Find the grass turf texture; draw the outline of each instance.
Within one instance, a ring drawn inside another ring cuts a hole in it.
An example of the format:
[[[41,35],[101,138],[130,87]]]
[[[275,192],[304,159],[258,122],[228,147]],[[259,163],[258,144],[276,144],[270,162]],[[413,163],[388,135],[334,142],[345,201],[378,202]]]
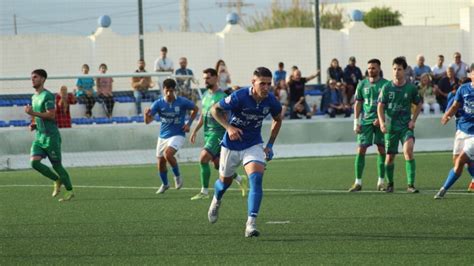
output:
[[[156,195],[155,190],[160,184],[154,166],[75,168],[69,170],[75,187],[76,197],[72,202],[60,203],[50,197],[53,184],[33,171],[18,171],[0,172],[0,264],[87,264],[132,264],[223,264],[382,264],[444,264],[457,265],[474,263],[474,213],[472,209],[474,196],[465,192],[469,179],[466,172],[458,181],[444,200],[435,201],[433,197],[452,165],[450,153],[415,154],[417,162],[417,187],[421,190],[421,194],[405,194],[405,166],[401,156],[396,160],[395,194],[375,192],[376,180],[375,156],[367,156],[362,193],[345,193],[353,182],[353,157],[337,157],[276,160],[271,162],[264,177],[264,197],[258,223],[261,234],[260,238],[247,239],[243,237],[246,218],[246,199],[242,198],[239,191],[230,190],[225,195],[218,222],[212,225],[207,222],[207,212],[210,200],[191,201],[190,197],[198,193],[199,181],[197,164],[181,164],[186,189],[179,191],[171,189],[162,195]],[[10,186],[6,185],[36,185],[32,186]]]

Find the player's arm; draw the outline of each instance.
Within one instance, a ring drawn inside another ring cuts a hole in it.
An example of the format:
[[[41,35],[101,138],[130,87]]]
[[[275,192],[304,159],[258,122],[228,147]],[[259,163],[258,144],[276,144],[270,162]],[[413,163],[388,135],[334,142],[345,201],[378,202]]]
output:
[[[192,123],[196,117],[199,110],[199,108],[195,105],[194,104],[190,114],[190,117],[187,123],[182,128],[184,132],[189,132],[189,131],[191,127]]]
[[[384,133],[386,133],[385,118],[384,110],[385,108],[385,104],[381,102],[379,102],[377,106],[377,113],[380,126],[381,131]]]
[[[279,114],[275,116],[274,115],[270,132],[270,137],[264,150],[266,155],[266,160],[271,160],[273,156],[273,152],[272,148],[275,141],[281,128],[282,122],[281,114]]]
[[[356,133],[360,133],[360,117],[362,106],[362,101],[358,100],[356,100],[354,106],[354,130]]]
[[[241,135],[243,134],[242,130],[238,128],[233,126],[227,121],[227,117],[225,109],[221,106],[219,102],[212,106],[211,111],[212,116],[216,119],[217,122],[223,126],[226,130],[229,136],[230,140],[241,140]]]
[[[54,120],[56,115],[55,110],[54,108],[50,109],[49,109],[45,112],[34,112],[31,106],[30,105],[26,105],[24,109],[27,114],[34,117],[38,117],[42,119],[53,120]]]
[[[195,142],[195,141],[197,133],[203,125],[204,123],[203,115],[201,112],[201,114],[198,121],[196,126],[193,129],[190,136],[190,141],[193,145]]]
[[[441,120],[441,123],[444,125],[455,115],[461,106],[461,105],[459,102],[455,100],[451,107],[445,112]]]
[[[408,127],[413,130],[415,126],[416,121],[418,116],[421,111],[422,107],[422,102],[420,101],[416,106],[415,110],[409,123]]]

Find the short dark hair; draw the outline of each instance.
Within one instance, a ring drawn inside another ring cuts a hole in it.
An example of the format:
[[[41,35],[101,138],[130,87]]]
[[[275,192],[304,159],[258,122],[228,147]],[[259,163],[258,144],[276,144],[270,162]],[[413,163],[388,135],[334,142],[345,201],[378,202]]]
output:
[[[105,67],[103,68],[108,69],[107,65],[105,63],[101,63],[99,66],[99,68]]]
[[[368,62],[368,64],[378,64],[380,66],[381,65],[381,61],[379,59],[373,58],[375,59],[370,59]]]
[[[83,64],[82,67],[83,68],[91,69],[90,68],[88,64]]]
[[[211,76],[216,76],[218,75],[216,70],[212,68],[208,68],[204,70],[203,73],[205,74],[209,74]]]
[[[437,56],[440,58],[444,58],[444,55],[441,54]]]
[[[397,57],[393,59],[392,65],[401,65],[405,70],[407,67],[407,63],[405,58],[401,57]]]
[[[272,74],[270,70],[268,68],[264,67],[258,67],[253,73],[254,76],[261,77],[268,77],[272,78]]]
[[[40,76],[46,79],[47,77],[47,72],[43,69],[36,69],[32,71],[31,74],[35,74]]]
[[[165,52],[167,52],[168,51],[166,46],[163,46],[160,51]]]
[[[279,62],[278,65],[280,67],[284,67],[284,63],[283,62]]]
[[[168,78],[163,81],[163,87],[166,88],[171,89],[175,89],[176,87],[176,81],[173,79]]]

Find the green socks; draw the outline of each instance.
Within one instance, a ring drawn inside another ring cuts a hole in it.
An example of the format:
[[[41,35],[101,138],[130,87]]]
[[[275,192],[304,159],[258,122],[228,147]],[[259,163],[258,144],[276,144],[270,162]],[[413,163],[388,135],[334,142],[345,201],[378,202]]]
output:
[[[72,186],[70,179],[70,178],[67,172],[64,168],[61,163],[56,163],[52,165],[57,174],[58,173],[60,179],[62,183],[65,187],[67,191],[71,191],[73,189]]]
[[[381,154],[377,155],[377,165],[378,177],[383,178],[385,177],[385,164],[386,154],[380,155]]]
[[[393,183],[394,177],[394,164],[389,164],[391,165],[385,165],[385,171],[388,181],[388,182]]]
[[[209,187],[210,172],[210,168],[209,163],[201,163],[200,166],[200,178],[202,187],[207,188]]]
[[[407,179],[407,184],[410,185],[414,185],[415,179],[416,166],[415,161],[414,159],[410,160],[407,160],[405,163]]]
[[[355,175],[357,179],[361,179],[362,177],[363,172],[365,165],[365,155],[359,154],[356,155],[355,164]]]
[[[43,164],[42,164],[40,160],[31,160],[30,163],[32,167],[33,168],[44,176],[45,176],[54,181],[58,180],[59,177],[54,173],[50,170],[50,168]]]

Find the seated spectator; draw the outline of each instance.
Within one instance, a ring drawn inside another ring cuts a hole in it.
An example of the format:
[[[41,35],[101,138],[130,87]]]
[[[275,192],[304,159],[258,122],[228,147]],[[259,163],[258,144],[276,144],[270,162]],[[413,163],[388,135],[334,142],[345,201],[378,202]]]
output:
[[[420,54],[420,55],[417,56],[417,64],[413,69],[415,76],[415,83],[419,83],[420,79],[421,79],[421,75],[426,73],[431,74],[431,68],[428,66],[427,66],[424,64],[425,60],[424,56]]]
[[[337,89],[337,80],[331,79],[324,92],[321,103],[321,111],[325,113],[329,114],[330,118],[334,118],[338,114],[345,114],[345,117],[350,117],[351,113],[351,108],[346,105],[344,105],[343,100],[342,92]]]
[[[137,115],[141,115],[142,113],[141,103],[143,98],[150,98],[152,101],[155,100],[155,94],[149,91],[149,89],[155,86],[150,77],[133,77],[131,81],[131,85],[134,91],[135,102],[136,110]],[[138,62],[138,69],[134,73],[146,73],[145,66],[145,61],[141,58]]]
[[[191,86],[191,82],[195,83],[196,85],[197,81],[194,79],[194,75],[192,70],[188,68],[187,67],[188,62],[186,57],[180,57],[179,62],[180,68],[176,69],[175,73],[176,77],[177,87],[177,95],[180,96],[184,97],[196,103],[198,99],[198,96],[196,92],[192,90]],[[181,75],[192,76],[191,78],[182,78],[178,77]]]
[[[468,76],[467,74],[469,71],[469,66],[461,60],[461,55],[459,52],[455,52],[457,53],[454,53],[454,62],[449,66],[453,68],[455,76],[458,80],[461,80],[467,77]]]
[[[438,60],[436,65],[431,68],[433,77],[433,84],[437,84],[440,79],[446,76],[446,71],[447,69],[445,65],[443,65],[444,61],[444,56],[442,55],[438,55]]]
[[[415,79],[415,74],[411,66],[407,65],[407,68],[405,70],[405,79],[407,83],[414,83]],[[406,58],[405,56],[400,56],[405,60],[406,62]]]
[[[107,118],[111,118],[115,101],[114,100],[113,94],[112,92],[113,78],[109,77],[99,77],[96,79],[97,89],[97,94],[98,98],[102,103]],[[99,67],[99,71],[102,75],[106,73],[108,69],[106,64],[102,63]]]
[[[278,67],[278,69],[274,71],[273,78],[273,82],[274,86],[277,86],[279,84],[280,80],[282,80],[286,81],[286,74],[287,74],[285,70],[284,69],[284,64],[283,62],[279,62]]]
[[[75,95],[72,93],[68,93],[68,89],[65,85],[61,86],[60,90],[58,94],[56,94],[55,103],[56,121],[58,128],[71,128],[70,104],[75,104],[77,103]]]
[[[292,79],[288,82],[289,94],[289,99],[290,119],[297,119],[299,118],[294,108],[295,104],[301,104],[305,106],[306,119],[310,119],[312,115],[311,111],[305,100],[305,86],[308,81],[313,79],[319,75],[319,70],[314,74],[304,78],[300,76],[301,74],[300,70],[295,70]]]
[[[447,97],[450,91],[456,90],[459,85],[459,80],[456,78],[453,67],[448,67],[447,70],[447,76],[440,79],[438,82],[437,86],[435,86],[435,91],[436,99],[439,105],[442,112],[446,112],[447,101]]]
[[[420,95],[423,100],[423,112],[425,115],[429,114],[432,108],[435,114],[439,114],[440,112],[440,106],[437,102],[435,93],[433,87],[431,83],[431,78],[429,73],[423,73],[420,78],[420,82],[418,86],[418,91]],[[413,114],[413,109],[412,112]]]
[[[76,83],[76,86],[77,90],[75,90],[76,97],[78,98],[79,103],[87,105],[86,106],[86,111],[85,116],[89,119],[92,115],[92,111],[93,107],[95,104],[95,93],[93,88],[95,85],[94,80],[95,79],[87,77],[89,78],[79,78]],[[85,63],[82,67],[82,72],[84,75],[88,75],[90,69],[88,65],[86,64]]]
[[[355,90],[359,81],[363,79],[362,73],[360,69],[356,65],[356,61],[355,57],[351,56],[349,59],[349,63],[344,70],[344,76],[343,81],[345,84],[343,94],[344,99],[344,103],[347,105],[351,105],[353,101],[352,100],[353,97],[355,93]]]
[[[331,61],[330,67],[327,70],[327,84],[331,78],[332,79],[336,80],[336,82],[343,82],[343,80],[344,74],[342,69],[339,65],[338,59],[334,58]]]
[[[224,91],[227,90],[228,86],[231,82],[230,74],[227,69],[225,62],[221,59],[216,63],[216,70],[218,74],[218,84],[220,89]]]
[[[282,106],[282,108],[281,117],[284,118],[286,114],[288,107],[288,91],[286,82],[284,79],[280,79],[275,88],[274,93],[275,96],[279,101]]]

